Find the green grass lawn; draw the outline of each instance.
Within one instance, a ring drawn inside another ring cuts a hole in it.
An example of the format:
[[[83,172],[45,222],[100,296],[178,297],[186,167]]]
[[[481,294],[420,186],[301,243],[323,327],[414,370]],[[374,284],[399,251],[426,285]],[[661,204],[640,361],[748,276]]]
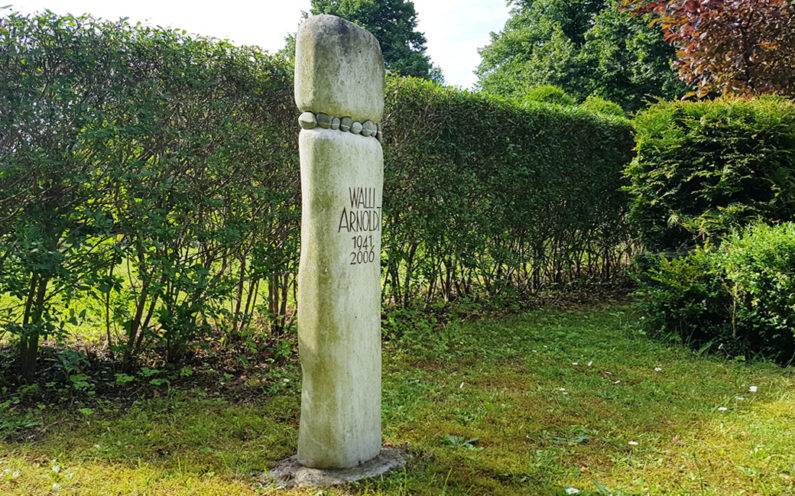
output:
[[[618,494],[772,495],[795,494],[795,371],[766,363],[745,363],[698,356],[682,346],[661,344],[637,333],[639,319],[628,306],[614,305],[573,310],[538,310],[519,315],[448,325],[440,330],[409,333],[385,344],[383,397],[384,441],[407,449],[412,456],[406,468],[381,478],[339,489],[283,491],[252,478],[295,452],[299,403],[297,360],[292,359],[279,377],[279,387],[271,387],[255,401],[239,402],[227,395],[177,387],[121,405],[98,399],[81,410],[45,404],[23,409],[9,404],[0,414],[0,494],[152,495],[157,494],[341,494],[402,495],[563,494],[575,487],[582,494],[601,494],[594,481]]]

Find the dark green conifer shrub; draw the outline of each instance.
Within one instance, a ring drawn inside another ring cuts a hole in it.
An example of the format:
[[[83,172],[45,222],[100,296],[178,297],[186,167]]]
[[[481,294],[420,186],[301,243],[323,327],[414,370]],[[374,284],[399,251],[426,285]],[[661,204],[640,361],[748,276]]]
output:
[[[795,102],[781,98],[766,97],[753,100],[734,99],[694,102],[667,102],[656,104],[635,118],[637,156],[625,171],[630,180],[631,210],[630,215],[646,248],[654,252],[688,249],[710,237],[717,241],[724,235],[755,220],[778,222],[795,218]]]

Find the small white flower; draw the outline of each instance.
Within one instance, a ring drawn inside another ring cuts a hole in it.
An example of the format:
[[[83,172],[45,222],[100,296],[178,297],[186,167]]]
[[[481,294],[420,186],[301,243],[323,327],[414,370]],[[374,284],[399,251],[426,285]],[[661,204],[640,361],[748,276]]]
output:
[[[51,470],[56,473],[59,473],[61,469],[59,465],[57,464],[56,464],[52,466]]]
[[[737,396],[736,399],[736,400],[741,401],[743,401],[745,398],[741,396]]]
[[[579,490],[573,487],[567,487],[565,490],[566,494],[570,495],[577,494],[580,492]]]
[[[92,446],[96,449],[100,449],[102,447],[99,444],[95,444]]]
[[[291,381],[287,378],[285,378],[284,377],[283,382],[288,383]]]
[[[756,393],[758,391],[758,387],[756,386],[750,386],[749,389],[750,392]]]
[[[18,469],[11,474],[11,478],[14,479],[18,478],[20,476],[20,472]]]
[[[59,487],[59,484],[57,483],[53,483],[52,485],[52,489],[56,489],[56,491]]]
[[[533,353],[537,353],[537,350],[533,349],[532,351]]]
[[[462,389],[464,385],[464,382],[461,382],[459,386],[459,389]]]
[[[656,367],[655,366],[654,371],[659,372],[663,371],[662,370],[662,368],[660,367]]]
[[[593,361],[589,361],[587,364],[588,367],[591,367],[593,363]]]
[[[578,366],[579,365],[578,362],[572,362],[573,367],[574,366]]]
[[[720,407],[719,406],[718,411],[727,411],[727,407]]]
[[[612,383],[614,384],[618,384],[622,381],[621,380],[617,380]]]
[[[543,345],[544,348],[548,348],[548,346],[547,345]]]
[[[557,390],[561,391],[565,391],[565,388],[562,388],[562,387]]]
[[[637,446],[639,443],[636,441],[630,441],[629,440],[628,445],[634,446]]]

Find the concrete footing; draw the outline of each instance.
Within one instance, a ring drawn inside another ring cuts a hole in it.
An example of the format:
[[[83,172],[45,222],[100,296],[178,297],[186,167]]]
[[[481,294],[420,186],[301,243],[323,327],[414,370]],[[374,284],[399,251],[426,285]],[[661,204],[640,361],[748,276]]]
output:
[[[300,464],[296,455],[281,462],[264,476],[269,482],[283,488],[300,487],[327,487],[341,485],[364,479],[378,477],[394,469],[405,466],[407,457],[405,453],[395,448],[384,447],[378,455],[370,460],[354,467],[343,469],[318,469],[306,467]]]

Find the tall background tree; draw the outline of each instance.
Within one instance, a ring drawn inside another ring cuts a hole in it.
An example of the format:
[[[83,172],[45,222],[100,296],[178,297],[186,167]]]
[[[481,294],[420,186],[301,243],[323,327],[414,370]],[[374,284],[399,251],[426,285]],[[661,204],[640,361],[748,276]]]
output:
[[[697,87],[697,95],[702,96],[721,93],[748,96],[763,94],[776,94],[789,97],[795,96],[795,4],[788,0],[679,0],[659,1],[637,0],[632,2],[632,10],[637,14],[654,14],[666,40],[678,49],[676,64],[681,79]]]
[[[670,98],[686,93],[686,86],[677,81],[671,65],[676,51],[664,41],[659,30],[648,26],[651,19],[635,17],[621,11],[619,5],[606,0],[526,0],[511,2],[515,8],[501,33],[492,33],[491,43],[481,50],[482,61],[477,70],[479,87],[483,90],[522,99],[532,87],[547,84],[557,85],[580,101],[593,94],[619,103],[626,110],[636,110],[644,105],[644,100],[655,97]]]
[[[417,77],[443,83],[443,76],[440,68],[432,63],[430,58],[426,53],[426,38],[422,32],[417,31],[417,14],[413,2],[405,0],[311,0],[311,15],[330,14],[344,18],[370,31],[378,40],[381,46],[387,70],[400,75]],[[289,35],[286,41],[286,46],[280,53],[291,58],[295,55],[295,35]]]
[[[608,5],[593,17],[591,25],[585,35],[585,41],[578,57],[586,70],[582,83],[586,92],[620,104],[627,110],[633,111],[644,107],[648,101],[657,98],[671,99],[686,94],[690,87],[678,79],[672,66],[676,50],[665,42],[657,29],[649,26],[652,16],[634,17],[614,3]]]

